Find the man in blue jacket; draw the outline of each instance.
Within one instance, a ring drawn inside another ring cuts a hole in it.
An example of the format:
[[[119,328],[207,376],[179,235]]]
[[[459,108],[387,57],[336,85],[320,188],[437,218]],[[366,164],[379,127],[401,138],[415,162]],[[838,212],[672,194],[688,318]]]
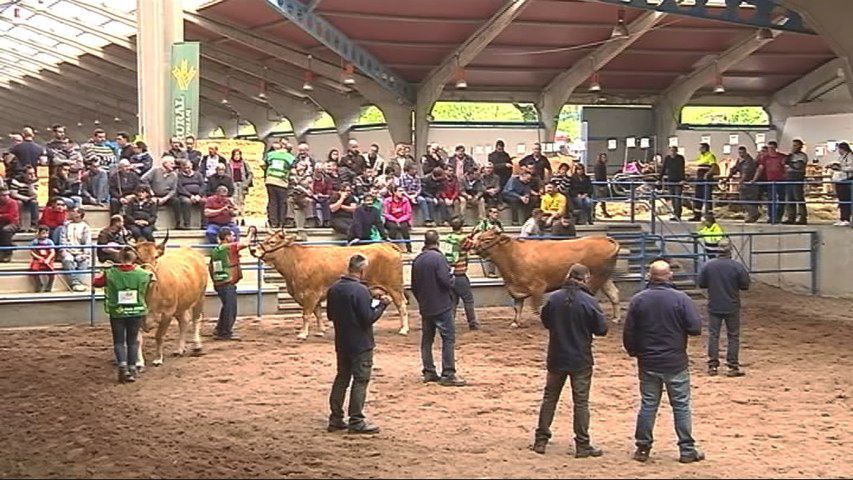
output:
[[[373,331],[373,325],[380,317],[390,301],[389,297],[384,295],[379,298],[378,303],[373,301],[370,292],[362,280],[368,262],[366,257],[359,253],[350,258],[347,275],[342,276],[328,291],[327,300],[327,316],[334,323],[337,370],[330,396],[329,432],[347,430],[351,433],[378,433],[380,428],[365,421],[363,410],[373,363],[373,350],[375,346]],[[343,403],[351,380],[352,384],[348,409],[349,423],[344,422]]]
[[[503,189],[503,200],[508,203],[511,209],[511,215],[512,225],[516,226],[520,224],[519,213],[521,213],[524,219],[528,218],[533,209],[538,206],[538,193],[533,190],[532,186],[531,173],[524,171],[517,176],[512,176]]]
[[[586,285],[590,276],[588,268],[580,264],[574,264],[570,269],[563,288],[551,294],[541,312],[541,319],[549,334],[546,382],[533,449],[536,453],[543,454],[551,437],[550,428],[561,393],[568,376],[571,380],[576,458],[599,457],[604,452],[590,444],[589,432],[590,413],[588,404],[594,363],[591,349],[593,336],[605,336],[608,330],[606,321],[597,300],[589,291]]]
[[[423,379],[425,383],[436,382],[444,386],[463,386],[466,382],[456,374],[454,348],[455,350],[455,329],[453,313],[455,306],[452,291],[454,281],[449,264],[439,249],[439,233],[431,229],[425,233],[425,244],[422,252],[414,259],[411,269],[411,289],[417,301],[422,321],[421,355],[423,366]],[[432,350],[436,329],[442,338],[442,370],[441,377],[437,374]]]
[[[623,346],[630,356],[637,358],[641,396],[641,406],[638,414],[635,435],[636,450],[633,458],[641,463],[648,460],[653,441],[653,429],[664,386],[672,406],[680,456],[679,462],[688,463],[704,460],[704,454],[696,448],[692,433],[690,390],[687,349],[687,335],[697,336],[701,334],[701,319],[694,303],[686,294],[675,289],[672,283],[672,272],[667,261],[659,260],[651,264],[649,284],[646,289],[636,294],[632,299],[627,312],[623,333]]]

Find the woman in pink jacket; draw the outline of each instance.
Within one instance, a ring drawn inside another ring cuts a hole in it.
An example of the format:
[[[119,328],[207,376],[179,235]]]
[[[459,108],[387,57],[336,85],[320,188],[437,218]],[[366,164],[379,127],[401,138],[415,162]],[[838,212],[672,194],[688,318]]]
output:
[[[412,209],[411,204],[407,198],[393,184],[388,187],[389,196],[383,201],[383,214],[385,221],[385,225],[390,239],[396,240],[401,238],[407,241],[405,245],[408,253],[412,252],[410,240],[410,232],[412,217]]]

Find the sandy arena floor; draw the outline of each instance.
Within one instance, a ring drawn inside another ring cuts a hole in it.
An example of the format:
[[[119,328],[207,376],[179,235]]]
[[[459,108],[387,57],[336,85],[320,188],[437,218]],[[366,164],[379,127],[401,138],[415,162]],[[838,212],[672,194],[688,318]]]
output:
[[[666,400],[660,410],[652,459],[645,465],[632,461],[634,420],[638,399],[635,363],[622,352],[620,328],[596,343],[597,364],[591,401],[593,441],[606,451],[603,458],[578,460],[568,455],[572,440],[569,391],[564,392],[547,455],[541,457],[529,450],[541,395],[546,333],[536,321],[523,330],[509,330],[510,308],[481,310],[483,331],[460,330],[457,358],[460,372],[471,384],[458,389],[421,384],[417,328],[407,338],[396,335],[396,318],[382,319],[378,325],[376,367],[368,398],[368,416],[382,426],[382,433],[373,437],[326,433],[327,397],[333,375],[333,346],[329,337],[298,343],[293,321],[242,322],[243,343],[206,342],[207,355],[199,358],[167,358],[163,367],[149,369],[135,385],[116,385],[106,327],[0,331],[0,439],[0,477],[530,477],[836,477],[853,475],[853,329],[848,302],[791,295],[763,286],[750,294],[746,306],[742,360],[748,376],[737,379],[704,375],[704,337],[690,340],[694,392],[694,435],[709,459],[691,466],[678,464],[671,413]]]

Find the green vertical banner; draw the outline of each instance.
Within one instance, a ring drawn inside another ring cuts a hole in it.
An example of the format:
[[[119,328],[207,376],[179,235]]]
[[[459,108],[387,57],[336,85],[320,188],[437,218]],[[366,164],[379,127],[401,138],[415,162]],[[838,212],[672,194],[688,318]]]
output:
[[[171,135],[182,139],[190,135],[198,136],[199,102],[199,42],[181,42],[172,44],[171,52],[170,86],[171,94],[170,103],[171,129]]]

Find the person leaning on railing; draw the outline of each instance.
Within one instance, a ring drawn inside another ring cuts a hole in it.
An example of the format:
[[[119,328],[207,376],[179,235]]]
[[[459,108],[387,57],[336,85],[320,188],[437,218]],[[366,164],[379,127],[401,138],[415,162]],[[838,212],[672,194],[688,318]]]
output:
[[[798,139],[794,139],[792,145],[792,152],[784,161],[787,183],[785,190],[786,218],[782,223],[787,224],[807,224],[807,207],[805,201],[805,186],[806,168],[809,160],[807,155],[803,150],[803,142]]]
[[[700,144],[696,177],[692,221],[700,221],[703,209],[707,212],[712,212],[713,208],[712,191],[715,171],[719,173],[719,165],[716,157],[710,150],[710,145],[704,142]]]
[[[832,172],[832,180],[835,186],[835,190],[838,200],[838,206],[840,214],[840,220],[834,224],[837,226],[850,226],[851,216],[851,185],[853,185],[853,153],[850,146],[847,142],[840,142],[837,147],[839,157],[837,161],[827,166]]]
[[[742,202],[747,213],[745,223],[755,223],[760,217],[757,201],[759,197],[759,191],[758,186],[754,184],[758,167],[758,163],[747,151],[746,147],[741,146],[738,150],[738,158],[737,162],[729,171],[728,179],[730,179],[736,174],[740,174],[739,191],[739,199]]]

